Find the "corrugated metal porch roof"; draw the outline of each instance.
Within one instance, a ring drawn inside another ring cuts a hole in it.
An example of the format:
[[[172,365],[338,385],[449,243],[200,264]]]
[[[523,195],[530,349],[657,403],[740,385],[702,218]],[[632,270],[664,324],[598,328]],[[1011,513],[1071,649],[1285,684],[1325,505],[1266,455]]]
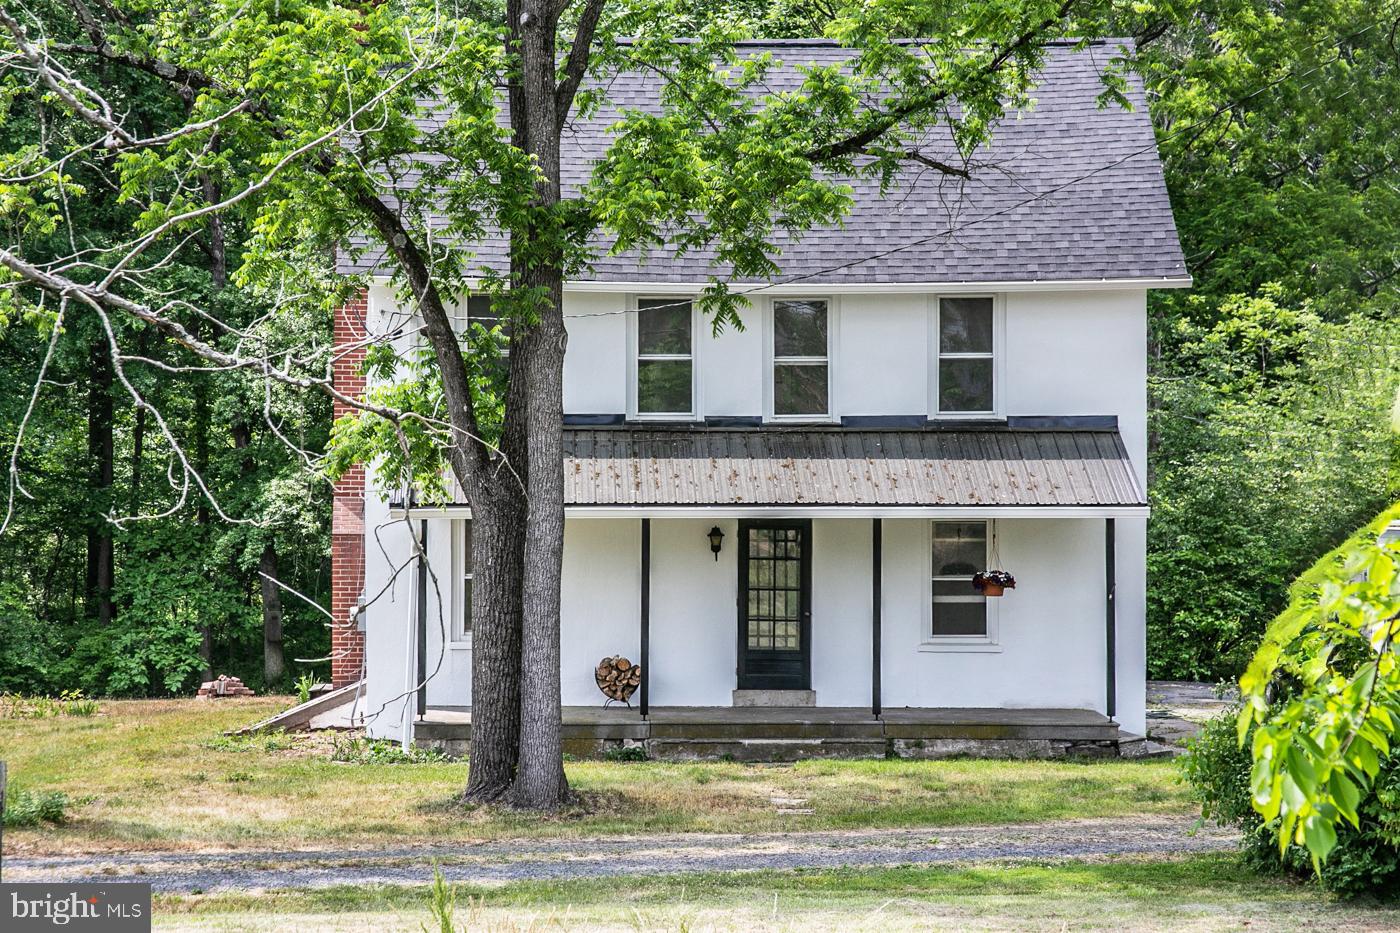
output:
[[[1119,434],[1113,430],[1018,430],[1014,429],[920,430],[645,428],[566,429],[564,433],[565,503],[572,507],[691,506],[696,505],[910,507],[955,506],[1032,507],[1140,507],[1147,503]]]

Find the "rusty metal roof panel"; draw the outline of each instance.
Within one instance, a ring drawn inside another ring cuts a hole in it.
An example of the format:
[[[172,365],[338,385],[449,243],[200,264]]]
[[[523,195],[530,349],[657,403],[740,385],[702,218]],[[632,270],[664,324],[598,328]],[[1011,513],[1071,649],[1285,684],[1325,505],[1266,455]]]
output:
[[[565,429],[565,503],[580,506],[732,505],[819,506],[1027,506],[1040,507],[1141,506],[1147,503],[1120,436],[1113,430],[1026,430],[999,428],[884,430],[766,428],[745,429],[624,427]]]

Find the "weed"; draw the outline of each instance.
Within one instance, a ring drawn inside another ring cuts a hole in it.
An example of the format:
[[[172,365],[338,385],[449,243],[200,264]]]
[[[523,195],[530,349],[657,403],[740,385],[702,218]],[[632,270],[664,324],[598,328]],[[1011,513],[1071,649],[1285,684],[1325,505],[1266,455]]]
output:
[[[217,735],[202,744],[204,748],[217,751],[240,752],[257,751],[272,752],[281,751],[293,747],[293,740],[283,731],[279,730],[270,733],[249,735]]]
[[[304,673],[296,679],[295,687],[297,694],[299,704],[304,704],[310,700],[310,690],[319,684],[312,675]]]
[[[0,694],[0,718],[15,719],[39,719],[61,716],[90,717],[99,712],[100,707],[96,700],[86,697],[81,691],[72,690],[63,692],[56,697],[38,696],[31,697],[10,693]]]
[[[434,864],[433,880],[429,890],[428,905],[429,912],[435,922],[439,933],[455,933],[456,887],[447,882],[439,867]],[[423,933],[430,933],[429,928],[422,924]]]
[[[604,760],[615,762],[630,762],[647,761],[649,757],[644,747],[637,745],[632,746],[619,746],[606,748],[603,754]]]
[[[351,736],[345,739],[334,739],[331,759],[338,762],[356,764],[411,764],[444,762],[449,760],[445,754],[438,750],[413,747],[406,751],[397,743],[386,740],[377,740]]]
[[[22,790],[15,790],[7,793],[4,811],[4,827],[28,827],[37,826],[42,823],[61,824],[65,822],[70,799],[64,792],[33,792]]]

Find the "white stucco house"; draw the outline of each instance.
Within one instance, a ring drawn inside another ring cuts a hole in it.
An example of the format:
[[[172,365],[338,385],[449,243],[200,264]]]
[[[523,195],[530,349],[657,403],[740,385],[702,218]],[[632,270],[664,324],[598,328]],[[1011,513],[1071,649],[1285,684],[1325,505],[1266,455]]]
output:
[[[775,281],[734,283],[751,296],[744,329],[715,333],[689,301],[717,270],[705,255],[606,255],[565,289],[566,522],[562,630],[562,699],[575,748],[643,741],[658,754],[799,757],[810,754],[1058,753],[1085,743],[1110,750],[1123,733],[1145,733],[1145,586],[1148,290],[1189,286],[1142,91],[1131,87],[1132,111],[1095,103],[1114,44],[1052,49],[1031,109],[1006,119],[967,182],[913,168],[890,193],[861,181],[848,221],[786,245]],[[466,749],[471,705],[470,515],[465,503],[414,509],[405,523],[401,502],[355,473],[340,484],[334,513],[336,615],[373,593],[356,629],[336,633],[336,680],[363,677],[370,734]],[[388,287],[375,286],[340,313],[338,340],[398,334],[406,318]],[[600,659],[618,654],[642,665],[644,676],[630,707],[605,705],[593,674]],[[847,53],[828,42],[754,43],[782,63],[773,80]],[[565,140],[575,178],[607,142],[607,108]],[[390,574],[413,555],[408,535],[424,533],[436,587],[421,587],[414,572]],[[614,106],[646,106],[657,85],[634,75],[614,86]],[[1013,573],[1016,587],[995,598],[973,588],[972,575],[992,568]],[[477,244],[481,262],[502,262],[501,242]],[[353,390],[359,375],[351,353],[337,377]],[[467,299],[463,318],[487,309]]]

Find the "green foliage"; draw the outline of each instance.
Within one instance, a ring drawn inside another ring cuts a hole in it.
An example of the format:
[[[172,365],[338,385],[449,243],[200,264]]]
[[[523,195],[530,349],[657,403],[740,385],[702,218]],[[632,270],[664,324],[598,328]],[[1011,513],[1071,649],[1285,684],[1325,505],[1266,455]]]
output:
[[[36,696],[26,696],[9,693],[0,694],[0,719],[28,719],[58,716],[91,717],[99,711],[99,704],[94,700],[84,696],[81,691],[70,690],[62,692],[58,697]]]
[[[444,753],[431,749],[413,747],[406,752],[397,742],[350,736],[334,739],[331,760],[351,764],[413,764],[436,763],[450,760]]]
[[[1290,845],[1304,845],[1318,867],[1337,844],[1337,825],[1344,821],[1359,830],[1361,801],[1371,790],[1400,730],[1400,658],[1394,649],[1400,629],[1400,546],[1378,540],[1387,527],[1400,519],[1400,504],[1391,508],[1321,560],[1292,586],[1290,607],[1273,621],[1240,684],[1244,706],[1238,717],[1238,734],[1242,743],[1252,730],[1252,801],[1284,850]],[[1280,675],[1294,687],[1286,699],[1271,706],[1269,692]]]
[[[18,789],[7,790],[4,811],[4,826],[13,828],[38,826],[45,823],[61,824],[66,821],[70,798],[63,792],[34,792]]]
[[[1386,465],[1395,448],[1384,434],[1384,416],[1395,390],[1399,275],[1393,245],[1400,233],[1400,136],[1389,116],[1400,91],[1393,46],[1394,3],[1324,0],[1285,8],[1259,0],[1225,0],[1210,5],[1168,2],[1119,7],[1119,31],[1140,36],[1134,64],[1148,88],[1177,224],[1195,286],[1188,292],[1156,292],[1151,297],[1151,388],[1149,572],[1149,667],[1153,676],[1212,679],[1239,675],[1264,624],[1286,606],[1285,584],[1397,496],[1396,478]]]
[[[1250,779],[1252,760],[1248,750],[1239,740],[1237,728],[1238,706],[1214,717],[1203,724],[1200,732],[1187,743],[1188,753],[1180,759],[1183,776],[1196,802],[1200,805],[1203,816],[1225,825],[1233,825],[1248,829],[1263,824],[1253,806]]]
[[[1359,829],[1344,823],[1339,826],[1337,844],[1316,873],[1305,846],[1291,845],[1280,852],[1276,824],[1267,824],[1254,806],[1251,782],[1253,759],[1250,750],[1253,729],[1242,744],[1238,737],[1238,710],[1230,710],[1206,723],[1201,733],[1190,742],[1188,755],[1182,759],[1183,775],[1205,817],[1239,828],[1243,835],[1242,845],[1249,863],[1258,870],[1315,877],[1324,889],[1342,896],[1393,896],[1400,885],[1400,766],[1393,760],[1384,764],[1373,786],[1359,806]]]
[[[633,762],[649,760],[645,747],[639,746],[620,746],[607,748],[602,755],[604,760],[616,762]]]
[[[456,897],[456,887],[445,879],[440,867],[434,864],[433,879],[428,892],[428,910],[439,933],[454,933],[457,929],[455,921]],[[429,933],[428,925],[420,925],[424,933]]]
[[[312,675],[303,672],[297,679],[295,683],[295,687],[299,704],[303,704],[310,701],[310,690],[318,683]]]
[[[1150,491],[1153,513],[1149,536],[1149,662],[1153,676],[1201,679],[1233,678],[1242,670],[1267,621],[1286,601],[1285,582],[1400,493],[1391,466],[1397,445],[1384,417],[1400,381],[1400,321],[1374,321],[1355,314],[1336,324],[1311,311],[1281,307],[1272,289],[1267,296],[1224,301],[1220,320],[1207,328],[1179,318],[1174,333],[1176,375],[1155,374],[1151,382],[1158,406],[1151,423],[1158,446]]]

